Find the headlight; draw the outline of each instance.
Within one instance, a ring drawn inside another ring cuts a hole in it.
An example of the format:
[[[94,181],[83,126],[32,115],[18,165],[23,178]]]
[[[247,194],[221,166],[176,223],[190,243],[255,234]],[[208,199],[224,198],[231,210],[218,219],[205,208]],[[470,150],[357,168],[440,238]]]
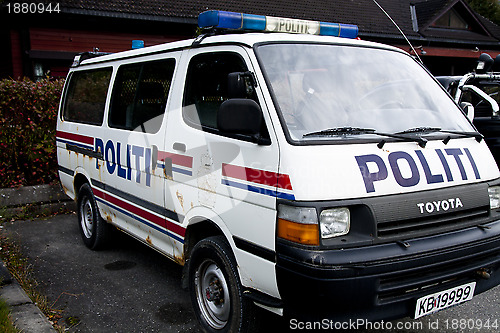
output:
[[[319,245],[319,231],[317,214],[315,208],[307,207],[299,207],[283,205],[278,205],[278,220],[277,233],[278,237],[297,243],[308,245]]]
[[[339,236],[344,235],[348,233],[350,229],[350,212],[348,208],[335,208],[331,209],[323,210],[320,215],[320,222],[321,238],[330,238]]]
[[[490,207],[492,210],[500,208],[500,186],[491,186],[493,187],[489,187],[488,190],[490,201]]]

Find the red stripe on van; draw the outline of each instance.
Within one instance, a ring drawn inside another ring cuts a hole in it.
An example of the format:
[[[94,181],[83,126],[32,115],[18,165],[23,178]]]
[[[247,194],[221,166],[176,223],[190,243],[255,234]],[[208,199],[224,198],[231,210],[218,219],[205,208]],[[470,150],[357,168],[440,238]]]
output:
[[[91,137],[78,134],[65,132],[61,131],[56,131],[56,136],[60,138],[67,139],[72,141],[76,141],[82,143],[92,145],[94,144],[94,137]]]
[[[167,158],[169,158],[172,160],[172,164],[178,165],[190,168],[192,168],[193,162],[193,157],[189,156],[166,152],[160,151],[158,153],[158,160],[163,160]]]
[[[244,167],[222,163],[222,175],[228,177],[234,178],[259,184],[270,186],[276,186],[279,188],[285,189],[292,190],[290,179],[288,175],[279,174],[274,172]]]
[[[92,188],[92,190],[96,196],[113,204],[127,211],[143,218],[176,234],[182,237],[186,236],[185,235],[185,228],[169,221],[164,218],[151,213],[140,208],[130,204],[120,199],[108,194],[103,192],[96,188]]]
[[[278,174],[278,188],[286,189],[288,190],[292,190],[292,187],[289,175],[285,174]]]

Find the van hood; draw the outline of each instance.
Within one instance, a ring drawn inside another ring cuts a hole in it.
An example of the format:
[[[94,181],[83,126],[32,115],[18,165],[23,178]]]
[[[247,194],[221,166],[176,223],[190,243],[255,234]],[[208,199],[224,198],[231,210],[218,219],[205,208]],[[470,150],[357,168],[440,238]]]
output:
[[[446,145],[442,140],[429,141],[424,149],[413,142],[402,142],[386,143],[381,150],[375,143],[365,144],[290,146],[283,147],[280,162],[280,174],[290,178],[289,195],[297,201],[311,201],[349,199],[370,197],[429,190],[487,181],[500,177],[500,172],[484,140],[479,143],[473,138],[451,139]]]

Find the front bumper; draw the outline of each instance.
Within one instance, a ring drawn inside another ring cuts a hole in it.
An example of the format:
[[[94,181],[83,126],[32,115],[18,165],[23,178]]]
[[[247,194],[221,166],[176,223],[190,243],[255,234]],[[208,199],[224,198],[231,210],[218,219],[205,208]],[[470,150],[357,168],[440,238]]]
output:
[[[413,316],[417,298],[476,280],[476,295],[500,284],[500,220],[480,226],[438,235],[409,240],[404,243],[389,243],[355,248],[331,250],[315,250],[295,247],[289,243],[277,241],[277,255],[276,270],[278,286],[284,305],[284,314],[294,318],[347,320],[345,319],[385,320]],[[479,271],[489,272],[490,278],[486,279],[480,277]]]

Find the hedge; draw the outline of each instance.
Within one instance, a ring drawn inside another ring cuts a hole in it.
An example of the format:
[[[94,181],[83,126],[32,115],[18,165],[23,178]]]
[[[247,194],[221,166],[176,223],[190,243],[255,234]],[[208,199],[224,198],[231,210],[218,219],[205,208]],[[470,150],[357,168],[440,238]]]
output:
[[[46,79],[34,82],[26,78],[18,81],[10,79],[0,80],[0,188],[13,187],[54,183],[57,179],[57,167],[55,139],[56,116],[64,80],[54,80]]]

